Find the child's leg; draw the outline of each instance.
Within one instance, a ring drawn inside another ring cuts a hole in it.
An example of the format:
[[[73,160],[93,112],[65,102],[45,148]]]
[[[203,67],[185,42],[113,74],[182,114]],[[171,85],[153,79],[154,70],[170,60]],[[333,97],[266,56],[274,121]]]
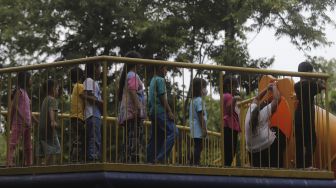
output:
[[[275,132],[276,136],[276,138],[272,144],[270,148],[270,165],[271,167],[282,168],[283,166],[283,154],[285,147],[285,143],[286,139],[285,135],[281,132],[279,128],[271,127],[272,131]]]
[[[194,152],[193,161],[192,161],[194,165],[199,165],[200,163],[201,153],[203,148],[202,145],[202,139],[200,138],[194,138]]]
[[[138,120],[136,125],[135,138],[136,143],[135,144],[136,148],[135,154],[136,152],[136,162],[138,163],[143,161],[144,151],[144,146],[145,142],[144,139],[144,129],[143,122],[142,120]]]
[[[25,166],[29,166],[32,165],[32,145],[31,134],[31,130],[30,126],[26,126],[25,124],[23,136],[24,138],[24,164]]]
[[[160,161],[166,160],[168,158],[175,141],[175,136],[177,136],[176,128],[174,123],[172,120],[168,119],[168,115],[164,114],[163,115],[159,117],[159,126],[161,130],[163,129],[164,131],[162,139],[164,140],[164,144],[163,144],[161,149],[158,151],[157,160]]]
[[[128,153],[125,153],[126,157],[125,156],[126,161],[124,162],[129,163],[135,163],[136,161],[136,150],[137,146],[136,137],[136,133],[137,125],[135,120],[127,120],[126,129],[125,140],[126,138],[125,151]]]
[[[305,151],[306,151],[304,156],[305,158],[305,168],[310,167],[314,166],[313,165],[314,154],[316,143],[316,134],[315,129],[310,130],[310,129],[305,132]]]
[[[304,166],[304,155],[305,149],[303,131],[301,127],[301,123],[296,122],[295,131],[295,144],[296,152],[296,168],[303,168]]]
[[[150,138],[147,147],[147,162],[150,163],[154,163],[157,159],[159,152],[163,146],[165,134],[163,129],[161,127],[160,129],[160,124],[159,119],[157,114],[156,117],[152,116],[151,119],[151,129]]]
[[[101,142],[101,133],[100,129],[101,123],[100,119],[95,117],[92,117],[87,120],[87,133],[88,149],[87,147],[88,155],[88,159],[89,161],[93,161],[100,160],[100,156],[101,156],[100,152]]]
[[[85,131],[84,122],[81,120],[76,118],[72,118],[71,121],[71,138],[72,142],[70,156],[71,154],[71,161],[74,162],[79,162],[83,161],[83,160],[85,153],[83,153],[85,148],[83,148],[85,140]]]
[[[14,154],[17,144],[18,144],[21,132],[21,125],[13,124],[11,126],[11,132],[9,140],[9,148],[7,156],[7,165],[10,166],[14,166],[14,161],[13,163],[14,158]]]
[[[236,152],[237,136],[237,132],[230,128],[226,127],[224,129],[224,152],[225,162],[225,166],[231,166],[231,164],[233,160],[233,158]]]

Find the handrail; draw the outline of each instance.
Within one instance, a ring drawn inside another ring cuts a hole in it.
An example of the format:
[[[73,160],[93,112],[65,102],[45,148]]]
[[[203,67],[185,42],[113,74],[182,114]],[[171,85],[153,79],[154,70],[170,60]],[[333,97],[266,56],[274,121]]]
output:
[[[146,65],[153,65],[160,64],[177,67],[184,68],[189,68],[202,69],[233,72],[244,73],[267,74],[289,76],[306,77],[327,79],[330,75],[323,73],[315,73],[297,72],[289,71],[273,70],[269,70],[253,68],[239,67],[218,65],[196,64],[189,63],[168,61],[147,59],[131,58],[112,56],[97,56],[95,57],[81,58],[77,59],[47,63],[35,65],[28,65],[15,67],[11,67],[0,69],[0,74],[5,73],[17,72],[22,71],[42,69],[47,68],[61,66],[68,66],[86,63],[95,62],[109,62],[132,63],[138,63]]]
[[[181,125],[176,125],[178,129],[179,129],[183,131],[189,131],[190,133],[190,127]],[[214,131],[209,131],[208,129],[207,134],[209,135],[216,136],[220,137],[222,135],[218,132]],[[63,119],[70,118],[70,114],[66,113],[61,113],[57,116]],[[107,119],[108,122],[117,122],[117,118],[116,117],[108,116]],[[148,126],[151,125],[151,121],[145,120],[144,123],[144,125]],[[40,113],[38,112],[33,112],[32,114],[35,116],[39,116]],[[1,111],[1,113],[0,114],[5,115],[7,115],[7,111]]]

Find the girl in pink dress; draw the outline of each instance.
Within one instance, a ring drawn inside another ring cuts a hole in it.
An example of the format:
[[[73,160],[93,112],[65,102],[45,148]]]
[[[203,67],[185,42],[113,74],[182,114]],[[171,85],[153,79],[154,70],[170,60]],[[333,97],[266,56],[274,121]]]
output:
[[[14,166],[14,156],[15,150],[17,146],[22,138],[23,150],[23,165],[26,166],[32,165],[32,152],[31,131],[32,117],[31,106],[31,102],[29,97],[27,91],[30,87],[32,83],[30,73],[26,72],[19,72],[17,76],[17,87],[12,95],[12,103],[10,107],[9,115],[11,124],[9,139],[9,147],[7,157],[7,166]],[[36,122],[37,120],[33,117]]]

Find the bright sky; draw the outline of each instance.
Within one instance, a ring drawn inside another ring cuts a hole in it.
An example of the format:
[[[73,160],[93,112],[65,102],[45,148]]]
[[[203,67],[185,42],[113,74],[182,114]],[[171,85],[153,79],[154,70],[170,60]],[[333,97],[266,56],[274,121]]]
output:
[[[247,35],[248,39],[247,41],[251,41],[248,47],[249,48],[250,56],[253,58],[268,57],[268,58],[275,57],[275,61],[271,69],[280,70],[293,71],[297,71],[297,67],[299,63],[305,60],[304,52],[298,50],[290,41],[289,37],[283,37],[278,40],[274,36],[274,31],[267,29],[263,29],[256,37],[256,33],[251,33]],[[336,57],[336,28],[329,24],[326,28],[326,36],[328,40],[334,43],[330,46],[322,47],[305,52],[312,56],[321,56],[328,60]],[[336,15],[335,11],[332,15],[330,12],[330,14],[333,20],[336,21]]]

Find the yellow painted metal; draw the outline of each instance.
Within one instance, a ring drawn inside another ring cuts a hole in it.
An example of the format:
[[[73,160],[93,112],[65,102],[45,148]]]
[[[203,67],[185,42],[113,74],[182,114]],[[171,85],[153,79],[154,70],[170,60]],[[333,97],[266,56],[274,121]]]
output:
[[[73,164],[69,165],[49,166],[16,167],[10,168],[4,168],[0,169],[0,175],[3,176],[15,175],[36,174],[68,173],[81,172],[125,172],[148,173],[182,174],[185,175],[201,175],[224,176],[236,176],[259,177],[275,177],[284,178],[288,177],[293,178],[326,179],[333,179],[333,173],[329,171],[310,171],[298,170],[276,169],[260,169],[254,168],[250,169],[242,168],[237,168],[197,167],[183,166],[161,165],[133,164],[111,164],[103,163],[95,164]]]
[[[327,156],[328,160],[328,171],[312,171],[294,170],[272,169],[222,168],[217,168],[211,167],[207,168],[199,167],[163,166],[119,164],[106,164],[106,128],[107,122],[116,122],[117,117],[108,117],[107,110],[107,103],[104,101],[103,111],[103,164],[68,165],[53,166],[47,167],[6,168],[0,169],[0,175],[19,174],[52,173],[77,172],[90,171],[111,171],[134,172],[171,173],[217,175],[247,176],[274,177],[309,178],[323,178],[332,179],[333,175],[331,171],[330,139],[328,113],[327,114],[327,120],[328,152]],[[170,66],[185,68],[200,69],[215,70],[220,71],[220,102],[222,105],[223,81],[223,71],[238,72],[236,73],[267,74],[289,76],[312,77],[326,79],[330,76],[326,74],[316,73],[302,73],[286,71],[268,70],[238,67],[184,63],[180,62],[162,61],[146,59],[129,58],[110,56],[100,56],[98,57],[93,57],[48,63],[43,64],[6,68],[0,69],[0,74],[18,72],[18,71],[35,70],[61,66],[67,66],[92,62],[104,62],[103,67],[103,99],[107,102],[107,63],[119,62],[130,63],[138,63],[148,65],[164,64]],[[224,159],[224,148],[223,120],[220,116],[221,124],[221,133],[208,131],[208,135],[221,136],[220,142],[221,158]],[[178,125],[176,126],[182,131],[190,131],[189,127]],[[246,105],[252,101],[249,99],[239,103],[239,105]],[[67,114],[60,114],[60,118],[70,118],[68,113]],[[116,148],[119,145],[118,140],[118,134],[116,134]],[[326,97],[325,101],[328,105],[328,95],[326,91]],[[8,82],[9,87],[11,88],[11,80],[9,77]],[[116,150],[116,160],[118,157],[118,148]],[[150,125],[150,121],[146,121],[145,125]],[[223,112],[223,108],[221,104],[221,115]],[[7,112],[1,111],[1,114],[6,114]],[[116,133],[118,133],[118,126],[116,126]],[[328,111],[327,104],[325,109]],[[37,112],[32,114],[39,115]],[[223,165],[225,160],[222,160]]]
[[[329,107],[328,94],[328,87],[327,80],[325,80],[326,87],[325,90],[326,91],[325,94],[325,109],[327,113],[326,114],[326,125],[327,133],[326,131],[327,137],[327,167],[328,171],[330,171],[332,170],[331,163],[331,151],[330,134],[329,113],[329,109],[328,105]]]
[[[220,144],[221,153],[222,165],[225,166],[225,160],[224,151],[225,153],[224,148],[224,121],[222,117],[223,113],[224,113],[223,102],[224,98],[223,100],[223,72],[221,71],[219,75],[219,80],[220,96],[220,116],[221,128],[220,126],[221,134],[221,146]]]
[[[246,74],[250,73],[257,74],[266,74],[288,76],[307,77],[322,78],[324,79],[329,77],[329,75],[324,73],[317,73],[295,72],[289,71],[271,70],[251,68],[240,67],[228,66],[212,65],[202,64],[196,64],[180,62],[165,61],[148,59],[128,58],[124,57],[110,56],[99,56],[95,57],[82,58],[71,60],[62,61],[51,63],[47,63],[35,65],[31,65],[15,67],[6,68],[0,69],[0,74],[3,73],[16,72],[30,70],[43,69],[52,67],[63,66],[68,66],[86,63],[91,62],[108,62],[138,63],[146,65],[154,65],[158,64],[176,67],[185,68],[202,69],[222,71],[226,71]]]
[[[117,121],[117,117],[107,116],[106,117],[106,121],[109,122],[113,122],[114,126]],[[181,125],[177,125],[177,128],[182,131],[190,131],[190,127],[185,126]],[[65,113],[61,113],[57,116],[64,119],[70,118],[70,114]],[[219,132],[211,131],[208,130],[207,134],[210,135],[216,136],[220,136],[221,134]],[[149,126],[151,125],[151,121],[144,121],[144,125]],[[6,111],[1,111],[2,116],[3,115],[7,115],[8,112]],[[35,116],[39,116],[39,114],[40,113],[36,112],[31,113]],[[101,118],[103,119],[104,117],[102,116]]]
[[[8,79],[8,105],[10,109],[12,104],[11,98],[12,92],[11,94],[12,90],[12,85],[11,74],[9,74]],[[7,118],[8,120],[7,124],[6,125],[6,130],[10,130],[11,122],[11,118]],[[8,155],[9,151],[10,136],[7,136],[7,147],[6,149]],[[11,112],[8,112],[10,113],[5,115],[9,115],[6,117],[11,117]]]
[[[106,157],[107,139],[107,119],[107,115],[108,117],[107,110],[107,74],[108,72],[107,67],[107,63],[105,60],[103,63],[103,102],[103,117],[102,138],[102,160],[104,164],[106,161]]]

